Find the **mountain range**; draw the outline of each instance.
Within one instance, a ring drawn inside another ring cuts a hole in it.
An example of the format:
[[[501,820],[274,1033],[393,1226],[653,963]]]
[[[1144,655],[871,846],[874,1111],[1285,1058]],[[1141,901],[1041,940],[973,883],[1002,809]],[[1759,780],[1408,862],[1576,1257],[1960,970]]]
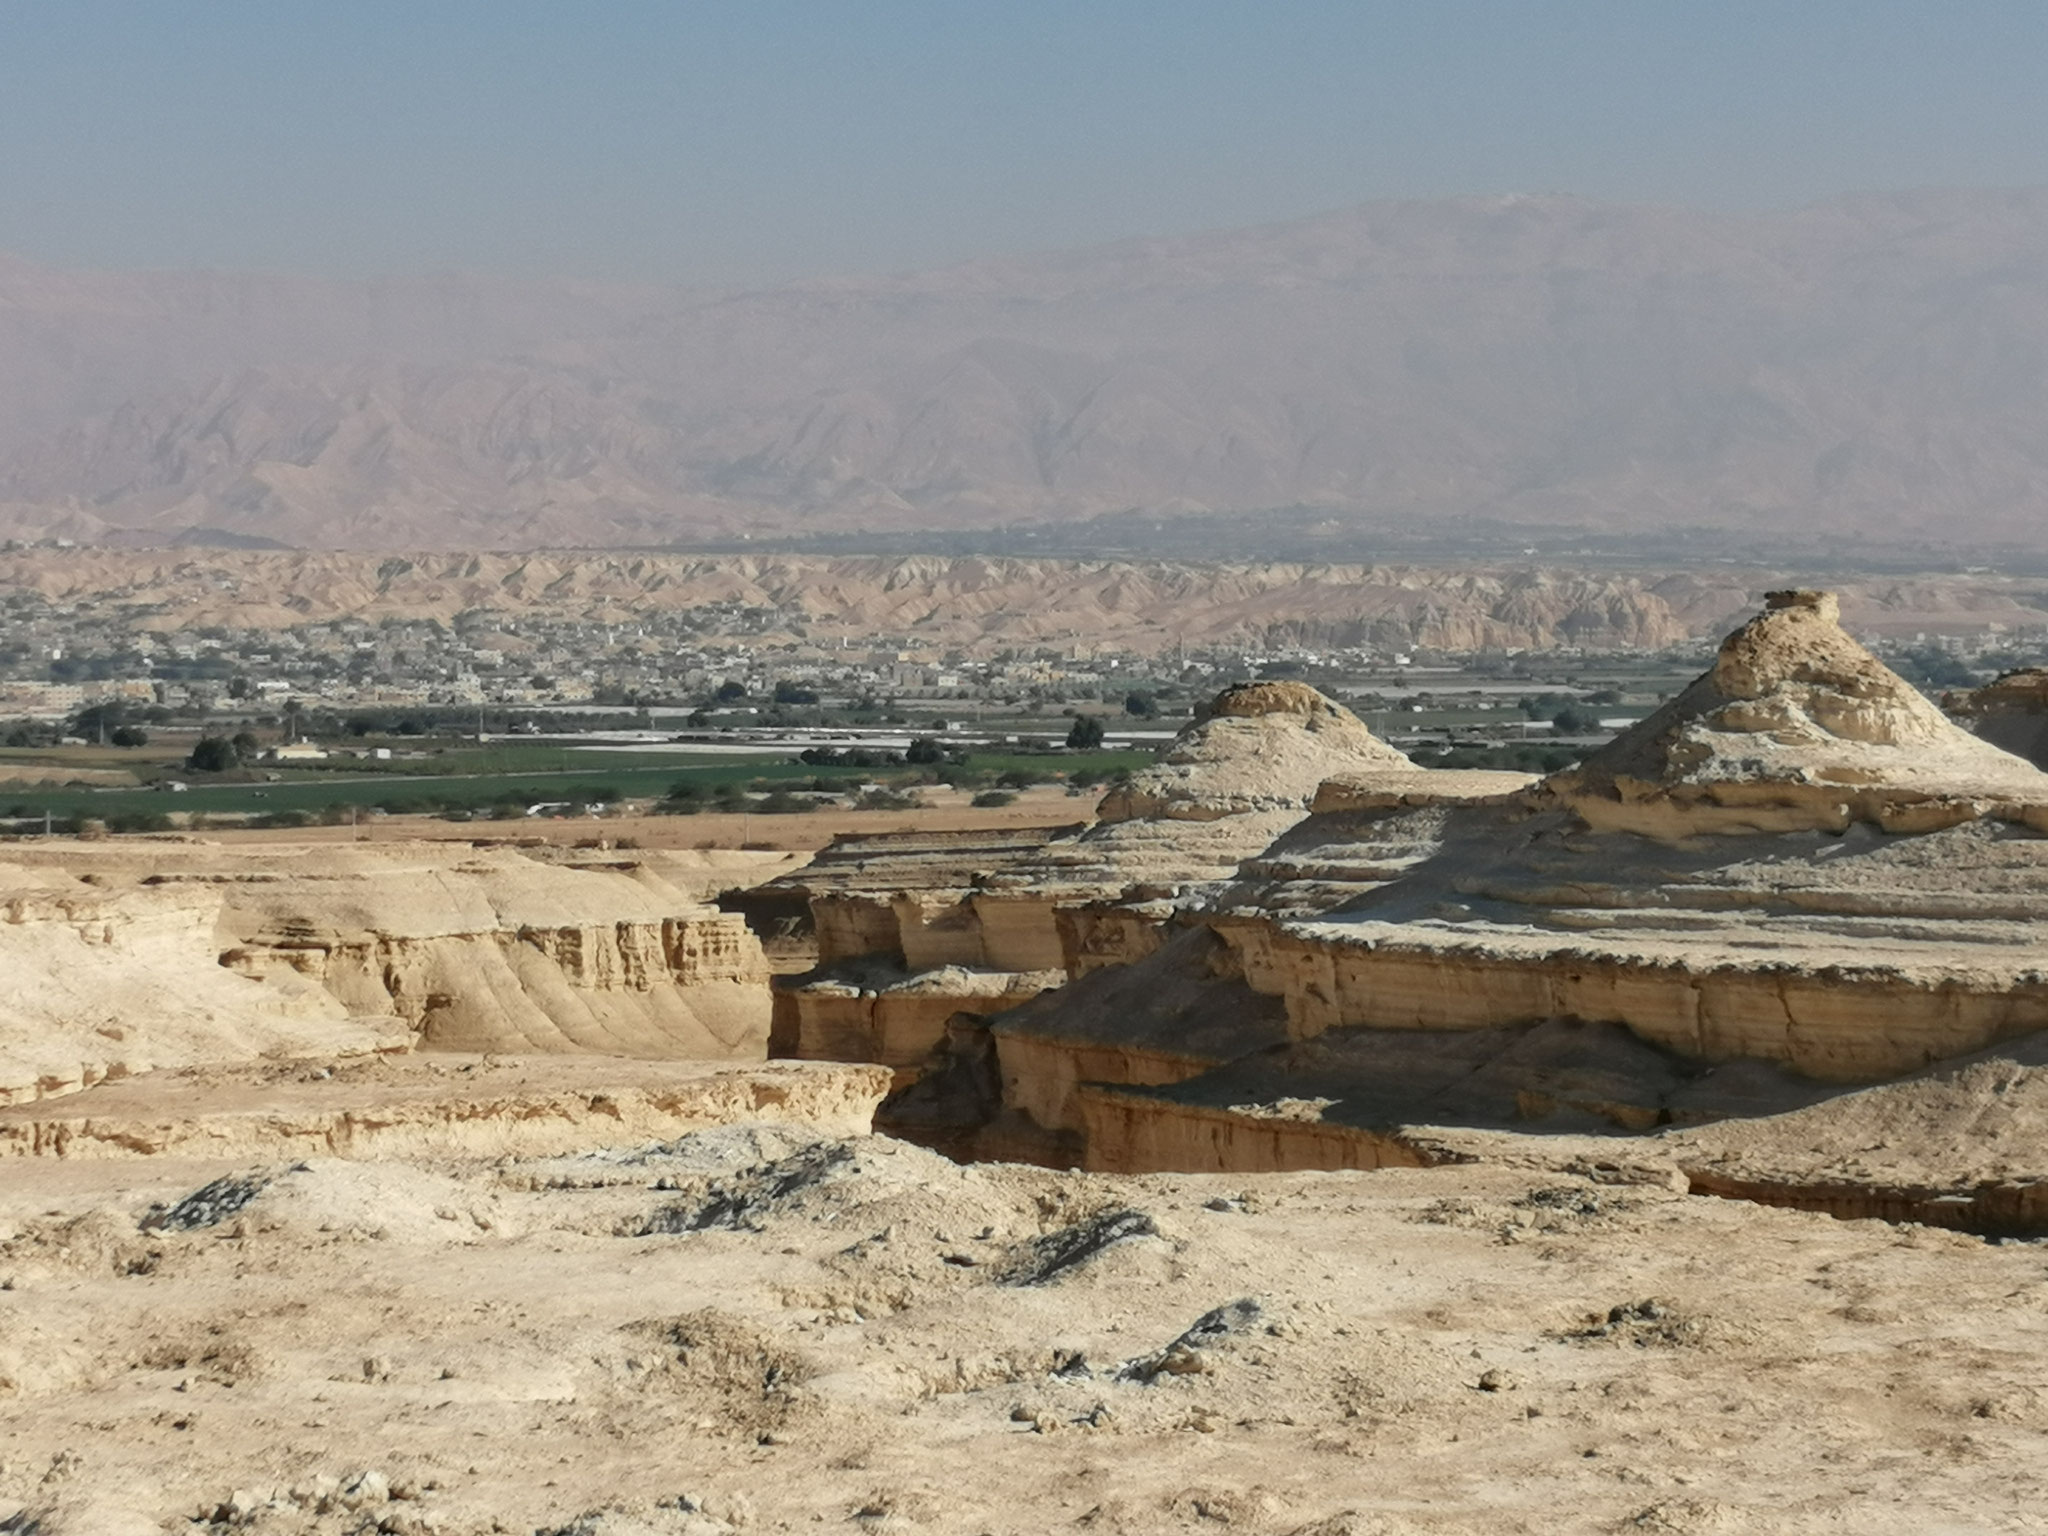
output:
[[[1158,517],[1321,516],[1344,528],[1560,527],[1619,537],[1708,529],[1733,542],[1769,537],[2043,547],[2048,537],[2048,190],[1878,193],[1758,216],[1529,196],[1371,205],[1294,223],[973,263],[927,272],[717,292],[459,276],[349,281],[279,275],[61,270],[0,256],[0,535],[121,543],[240,543],[335,549],[680,546],[1055,525],[1137,511]]]

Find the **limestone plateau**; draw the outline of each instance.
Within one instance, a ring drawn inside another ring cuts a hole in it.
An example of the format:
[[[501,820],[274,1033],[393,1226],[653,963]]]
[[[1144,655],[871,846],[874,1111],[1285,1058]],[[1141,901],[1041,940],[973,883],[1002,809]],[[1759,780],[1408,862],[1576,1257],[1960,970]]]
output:
[[[0,259],[0,533],[260,541],[315,548],[642,546],[710,538],[979,529],[1117,515],[1312,509],[1344,523],[1414,528],[1461,516],[1630,534],[1674,529],[2038,546],[2048,464],[2036,426],[2048,405],[2048,192],[1932,191],[1847,198],[1786,212],[1735,216],[1541,196],[1377,204],[1294,223],[967,264],[938,271],[719,293],[450,276],[351,282],[247,274],[83,272]]]
[[[780,853],[527,844],[221,844],[190,837],[13,842],[0,864],[0,1530],[56,1536],[163,1531],[710,1536],[838,1523],[864,1530],[1365,1533],[2024,1529],[2048,1489],[2048,1340],[2038,1242],[2048,1229],[2048,687],[2022,672],[1937,708],[1847,635],[1834,594],[1792,588],[1736,627],[1694,683],[1575,766],[1547,777],[1422,769],[1314,689],[1283,680],[1230,687],[1150,765],[1068,825],[843,837],[801,866]]]

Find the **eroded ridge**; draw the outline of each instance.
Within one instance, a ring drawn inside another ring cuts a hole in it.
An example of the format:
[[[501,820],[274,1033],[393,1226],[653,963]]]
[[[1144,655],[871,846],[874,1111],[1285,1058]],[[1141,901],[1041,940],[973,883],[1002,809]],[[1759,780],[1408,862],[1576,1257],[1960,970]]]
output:
[[[1710,671],[1649,718],[1574,768],[1517,792],[1431,803],[1404,800],[1398,781],[1332,780],[1300,819],[1197,908],[1182,908],[1157,950],[1043,996],[991,1025],[1001,1114],[1026,1120],[1087,1167],[1231,1170],[1431,1164],[1488,1154],[1533,1135],[1553,1151],[1575,1136],[1633,1139],[1660,1177],[1722,1190],[1793,1189],[1797,1159],[1746,1169],[1737,1137],[1708,1166],[1675,1151],[1694,1126],[1795,1114],[1816,1125],[1881,1084],[1896,1104],[1950,1093],[1955,1063],[2031,1050],[2048,1021],[2048,774],[1959,728],[1840,629],[1827,594],[1789,592],[1728,638]],[[2010,1133],[1992,1169],[1929,1141],[1912,1169],[1869,1175],[1870,1211],[2008,1212],[1979,1222],[2024,1228],[2045,1159]],[[1856,1177],[1814,1163],[1814,1207],[1851,1211]]]

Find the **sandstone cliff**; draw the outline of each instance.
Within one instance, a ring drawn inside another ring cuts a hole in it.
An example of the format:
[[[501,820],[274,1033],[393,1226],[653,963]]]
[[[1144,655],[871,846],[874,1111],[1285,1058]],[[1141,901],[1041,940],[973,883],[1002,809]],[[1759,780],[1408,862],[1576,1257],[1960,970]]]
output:
[[[606,855],[582,868],[515,852],[432,843],[293,849],[164,842],[24,846],[5,936],[23,956],[18,974],[38,977],[6,1035],[19,1079],[70,1085],[107,1074],[94,1062],[163,1065],[273,1053],[333,1054],[349,1043],[452,1050],[598,1053],[656,1058],[745,1059],[764,1055],[770,1010],[764,958],[741,917],[714,910],[646,861]],[[95,1044],[81,1057],[75,1036],[112,1030],[122,1049]],[[176,1023],[180,1047],[148,1045]],[[681,868],[678,881],[701,881],[703,872]]]
[[[407,1037],[399,1021],[375,1009],[352,1013],[338,998],[294,978],[269,987],[221,968],[216,930],[223,907],[220,891],[210,887],[150,888],[100,886],[51,869],[0,864],[0,1105],[69,1093],[105,1080],[195,1063],[277,1056],[341,1056],[404,1047]]]
[[[1825,596],[1789,593],[1727,641],[1713,669],[1657,714],[1578,766],[1527,792],[1432,806],[1405,802],[1396,785],[1340,784],[1200,912],[1185,913],[1224,947],[1207,962],[1215,985],[1279,1001],[1294,1042],[1345,1031],[1360,1073],[1396,1059],[1386,1031],[1415,1031],[1452,1057],[1464,1048],[1451,1036],[1574,1021],[1616,1028],[1697,1073],[1716,1063],[1758,1062],[1834,1083],[1876,1082],[2048,1027],[2048,775],[1962,732],[1839,630]],[[1268,1044],[1261,1027],[1240,1037],[1182,1027],[1173,945],[1131,965],[1112,1009],[1061,1008],[1073,988],[997,1023],[1006,1094],[1053,1132],[1107,1134],[1158,1149],[1216,1147],[1231,1106],[1160,1086],[1202,1080]],[[1313,1055],[1293,1055],[1273,1070],[1293,1081],[1277,1098],[1347,1100]],[[1363,1121],[1341,1135],[1318,1113],[1313,1142],[1347,1159],[1388,1155]],[[1672,1104],[1637,1092],[1637,1111],[1665,1114]],[[1555,1097],[1530,1081],[1531,1104]],[[1171,1126],[1184,1113],[1211,1127]]]
[[[809,867],[771,884],[807,895],[819,937],[820,968],[778,987],[777,1050],[802,1055],[831,1054],[830,1042],[905,1069],[943,1042],[951,1012],[988,1016],[1007,1010],[1071,976],[1152,952],[1172,917],[1234,877],[1240,863],[1301,819],[1330,775],[1427,779],[1404,755],[1377,740],[1353,713],[1300,683],[1256,683],[1229,688],[1150,766],[1103,796],[1094,825],[940,837],[916,834],[839,840]],[[904,984],[871,985],[858,971],[875,960],[913,974],[948,967],[948,1010]]]
[[[1985,686],[1944,700],[1949,711],[1987,742],[2041,767],[2048,767],[2048,669],[2030,668],[2007,673]]]

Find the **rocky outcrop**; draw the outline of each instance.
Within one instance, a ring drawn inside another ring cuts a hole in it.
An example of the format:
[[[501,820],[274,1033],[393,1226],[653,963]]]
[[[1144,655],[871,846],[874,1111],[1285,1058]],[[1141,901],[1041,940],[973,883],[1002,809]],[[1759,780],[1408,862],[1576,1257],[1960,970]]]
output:
[[[375,1009],[353,1014],[335,997],[292,976],[268,987],[221,968],[216,930],[224,903],[217,887],[161,888],[92,884],[59,870],[0,864],[0,1105],[72,1093],[100,1082],[193,1063],[289,1055],[329,1057],[404,1048],[409,1039],[397,1020]]]
[[[959,1014],[995,1014],[1014,1007],[1066,981],[1063,971],[997,972],[949,965],[908,975],[873,961],[838,968],[831,974],[793,979],[775,990],[771,1053],[780,1058],[881,1063],[895,1070],[899,1081],[909,1081],[944,1037],[949,1021]]]
[[[1153,765],[1104,795],[1094,825],[955,835],[908,834],[839,840],[809,867],[772,884],[808,894],[818,938],[821,966],[779,984],[776,1052],[879,1060],[912,1077],[944,1034],[946,1014],[930,997],[955,998],[951,1011],[983,1017],[1004,1013],[1063,981],[1157,951],[1178,913],[1199,908],[1238,876],[1240,864],[1304,818],[1325,782],[1342,773],[1361,786],[1383,777],[1393,804],[1432,802],[1431,780],[1448,795],[1473,792],[1471,776],[1435,776],[1377,740],[1351,712],[1300,683],[1253,683],[1226,689]],[[906,973],[943,975],[934,992],[894,978],[878,986],[866,972],[877,964]],[[1529,782],[1521,776],[1480,776],[1489,791]],[[1005,1060],[1033,1046],[1004,1037]],[[1019,1067],[1011,1077],[1028,1082],[1034,1072]]]
[[[1254,812],[1304,810],[1323,781],[1338,772],[1414,770],[1414,764],[1402,753],[1375,737],[1356,715],[1305,684],[1269,681],[1238,684],[1217,694],[1202,718],[1178,735],[1156,764],[1109,791],[1098,806],[1098,820],[1105,824],[1134,820],[1216,820]]]
[[[223,915],[224,964],[263,977],[284,966],[318,982],[358,1012],[388,1012],[405,1019],[423,1047],[451,1050],[556,1051],[705,1059],[757,1057],[764,1053],[767,1024],[766,963],[742,916],[723,913],[610,868],[551,867],[506,850],[479,850],[454,860],[426,848],[386,854],[342,855],[311,877],[280,871],[275,879],[235,887]]]
[[[1428,803],[1396,784],[1340,783],[1200,911],[1180,914],[1210,936],[1209,989],[1276,1002],[1290,1053],[1269,1056],[1256,1094],[1230,1077],[1272,1046],[1270,1020],[1230,1033],[1184,1026],[1176,941],[1113,972],[1118,1007],[1081,1009],[1078,985],[996,1023],[1006,1101],[1055,1131],[1086,1136],[1091,1166],[1226,1165],[1239,1136],[1252,1167],[1326,1155],[1349,1167],[1387,1156],[1388,1129],[1423,1112],[1413,1069],[1392,1070],[1418,1049],[1455,1064],[1476,1040],[1553,1021],[1601,1030],[1698,1073],[1756,1063],[1818,1083],[1875,1083],[2048,1028],[2048,775],[1964,733],[1839,630],[1824,594],[1792,593],[1728,639],[1713,669],[1666,707],[1579,766],[1522,793]],[[1525,1098],[1484,1097],[1480,1076],[1453,1074],[1467,1111],[1498,1124],[1523,1124],[1558,1097],[1528,1078]],[[1638,1093],[1620,1125],[1670,1116],[1672,1103]],[[1408,1086],[1409,1106],[1358,1090],[1375,1073]],[[1101,950],[1118,947],[1112,924],[1091,912],[1085,924]],[[1299,1104],[1367,1104],[1361,1115],[1301,1114]],[[1305,1047],[1339,1035],[1350,1041],[1342,1064]],[[1283,1120],[1240,1108],[1270,1101],[1296,1105]]]
[[[1597,831],[1624,831],[1671,839],[1706,833],[1839,830],[1865,820],[1893,832],[1922,832],[1991,814],[2028,818],[2048,830],[2048,793],[2033,766],[1965,732],[1840,628],[1838,602],[1831,593],[1787,591],[1770,594],[1768,611],[1727,637],[1710,671],[1583,764],[1548,779],[1547,791]]]
[[[153,1060],[158,1066],[305,1047],[305,1054],[335,1054],[344,1038],[442,1050],[593,1053],[676,1059],[757,1059],[765,1054],[770,1008],[765,961],[742,916],[718,911],[664,878],[652,855],[636,863],[611,855],[582,867],[505,848],[475,849],[433,843],[286,849],[165,842],[122,845],[57,844],[20,852],[38,880],[69,890],[72,914],[106,907],[107,919],[69,924],[76,933],[111,934],[155,957],[171,942],[157,931],[171,924],[181,958],[175,967],[154,961],[184,1013],[233,1022],[205,1052]],[[64,1012],[82,1020],[103,1011],[81,1001]],[[45,991],[65,985],[64,966],[48,962],[55,975]],[[93,995],[120,997],[121,986],[110,981]],[[211,1001],[225,993],[241,1012]]]
[[[890,1080],[885,1070],[859,1064],[650,1062],[586,1056],[531,1058],[422,1054],[320,1068],[218,1065],[154,1073],[59,1100],[0,1109],[0,1157],[104,1158],[165,1155],[189,1158],[392,1158],[432,1154],[482,1159],[637,1146],[717,1126],[764,1122],[799,1124],[827,1134],[864,1135]]]
[[[1945,697],[1944,707],[1982,739],[2039,767],[2048,768],[2048,668],[2027,668],[2008,673],[1981,688]]]

